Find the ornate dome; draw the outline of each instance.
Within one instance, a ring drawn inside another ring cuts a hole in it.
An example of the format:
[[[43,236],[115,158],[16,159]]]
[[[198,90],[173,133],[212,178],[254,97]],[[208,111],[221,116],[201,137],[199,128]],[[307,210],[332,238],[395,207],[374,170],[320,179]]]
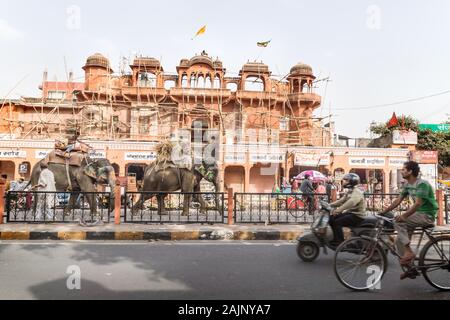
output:
[[[203,55],[198,55],[191,58],[189,62],[189,66],[192,66],[198,64],[205,64],[212,68],[214,68],[214,65],[212,60],[208,55],[202,54]]]
[[[265,64],[261,62],[247,62],[242,68],[242,72],[253,73],[269,73],[269,67]]]
[[[292,67],[290,71],[291,75],[302,75],[313,76],[313,71],[312,67],[306,64],[302,63],[298,63],[298,64],[293,67]]]
[[[160,62],[160,61],[154,58],[150,57],[138,57],[134,59],[133,64],[134,67],[153,68],[158,69],[162,69]]]
[[[106,57],[99,53],[97,53],[88,57],[85,65],[85,69],[87,67],[102,67],[106,69],[110,69],[110,65],[109,61]]]

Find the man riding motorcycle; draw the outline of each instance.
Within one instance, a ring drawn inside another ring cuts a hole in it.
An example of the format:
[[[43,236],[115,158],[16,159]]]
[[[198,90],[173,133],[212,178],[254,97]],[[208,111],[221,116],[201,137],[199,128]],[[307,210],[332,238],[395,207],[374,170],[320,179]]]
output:
[[[344,176],[342,184],[343,187],[349,190],[340,200],[330,204],[332,208],[337,208],[331,214],[329,223],[333,230],[334,236],[332,243],[336,247],[344,241],[344,237],[342,227],[356,227],[363,221],[366,216],[366,203],[364,197],[363,191],[358,188],[361,180],[357,174],[351,173]]]

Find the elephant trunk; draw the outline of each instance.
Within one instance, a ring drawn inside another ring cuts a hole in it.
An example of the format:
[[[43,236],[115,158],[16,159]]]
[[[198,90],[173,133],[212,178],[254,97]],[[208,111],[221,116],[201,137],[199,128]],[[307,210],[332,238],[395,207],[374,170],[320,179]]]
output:
[[[111,211],[113,211],[115,207],[115,191],[117,179],[116,178],[115,172],[113,167],[109,167],[108,170],[107,182],[109,187],[110,187],[110,205]]]

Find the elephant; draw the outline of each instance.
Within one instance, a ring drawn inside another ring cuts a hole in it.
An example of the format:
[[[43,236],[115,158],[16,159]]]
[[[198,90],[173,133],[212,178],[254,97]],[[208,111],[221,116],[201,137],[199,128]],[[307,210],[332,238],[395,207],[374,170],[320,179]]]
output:
[[[96,219],[96,223],[101,223],[101,219],[97,212],[97,206],[95,194],[97,192],[96,183],[102,183],[106,184],[111,188],[110,201],[110,208],[114,211],[114,192],[116,185],[116,177],[114,169],[111,164],[107,159],[101,159],[93,160],[86,158],[82,161],[81,166],[69,166],[68,170],[69,172],[72,190],[70,186],[67,175],[66,166],[63,164],[48,163],[48,169],[54,174],[57,192],[71,192],[68,206],[64,210],[64,215],[75,207],[79,191],[89,193],[86,198],[89,204],[92,216]],[[37,185],[41,169],[40,165],[43,160],[34,165],[32,170],[30,183],[32,187]],[[88,175],[85,170],[89,166],[93,176]],[[83,224],[84,220],[79,222]]]
[[[156,195],[158,202],[159,215],[163,215],[166,214],[164,201],[167,193],[174,192],[181,190],[182,193],[192,193],[200,191],[200,180],[193,171],[186,168],[180,168],[174,165],[167,166],[159,170],[154,162],[145,169],[143,186],[141,191],[145,192],[133,207],[132,211],[133,215],[137,214],[137,211],[142,209],[144,202]],[[192,194],[184,194],[183,211],[182,215],[186,217],[189,213],[189,208],[192,197]],[[205,212],[206,205],[203,198],[199,196],[199,200],[201,207],[201,211]]]

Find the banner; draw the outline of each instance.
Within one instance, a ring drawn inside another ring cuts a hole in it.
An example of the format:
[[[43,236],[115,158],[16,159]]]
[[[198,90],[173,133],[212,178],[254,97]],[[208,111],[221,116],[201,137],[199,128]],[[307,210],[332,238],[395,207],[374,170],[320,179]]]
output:
[[[224,157],[224,162],[227,164],[245,164],[246,162],[246,154],[244,153],[226,153]]]
[[[281,163],[285,161],[285,154],[278,153],[258,153],[254,154],[250,154],[250,162],[255,163]]]
[[[386,162],[385,158],[365,157],[350,157],[349,160],[349,166],[368,167],[384,167]]]
[[[389,166],[391,167],[398,168],[402,168],[405,162],[406,162],[410,159],[406,158],[389,158]]]
[[[156,160],[157,155],[153,152],[126,152],[124,156],[125,161],[152,161]]]
[[[312,154],[302,153],[296,153],[295,158],[295,165],[298,166],[310,166],[314,167],[321,166],[325,166],[330,165],[330,155],[328,154],[318,154],[310,153]]]
[[[436,151],[413,151],[411,154],[411,158],[412,160],[422,164],[437,164],[438,162],[438,152]]]
[[[26,151],[18,150],[0,150],[0,158],[25,158],[27,157],[27,153]]]
[[[90,151],[88,156],[92,159],[106,159],[106,152],[103,150],[93,150],[91,151]]]
[[[35,158],[38,159],[43,159],[53,150],[36,150],[35,153]]]

